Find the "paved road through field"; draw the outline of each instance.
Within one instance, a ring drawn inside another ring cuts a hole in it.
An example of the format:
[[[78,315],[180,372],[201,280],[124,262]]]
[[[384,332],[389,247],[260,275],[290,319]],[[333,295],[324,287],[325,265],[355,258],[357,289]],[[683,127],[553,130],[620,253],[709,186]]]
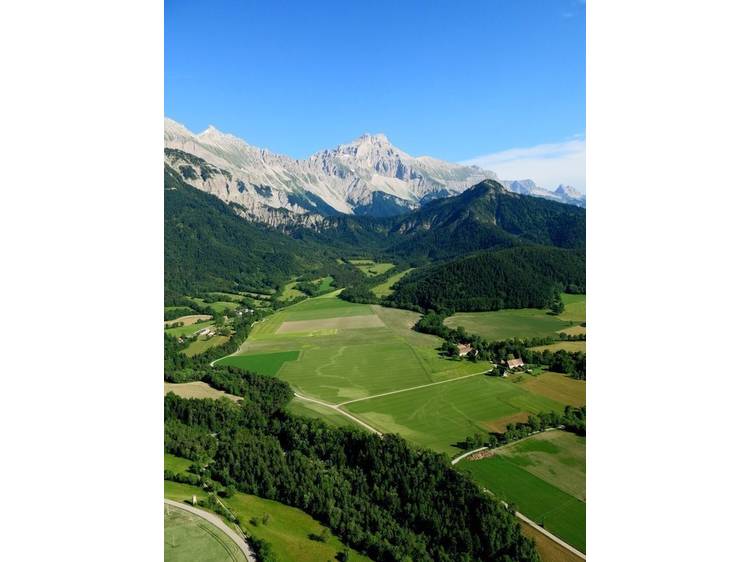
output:
[[[248,562],[256,562],[255,554],[250,549],[246,541],[235,531],[228,526],[224,522],[218,515],[199,509],[187,504],[171,500],[165,498],[164,503],[169,506],[185,510],[206,520],[217,527],[238,545],[245,556]]]

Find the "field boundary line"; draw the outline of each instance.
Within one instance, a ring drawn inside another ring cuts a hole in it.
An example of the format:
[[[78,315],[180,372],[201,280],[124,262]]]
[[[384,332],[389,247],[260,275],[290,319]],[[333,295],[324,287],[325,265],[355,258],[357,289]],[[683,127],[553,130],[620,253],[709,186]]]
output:
[[[332,404],[322,401],[304,396],[295,391],[294,396],[302,400],[311,402],[331,409],[353,420],[367,429],[381,437],[384,434],[368,424],[345,410],[341,409],[338,405]]]
[[[350,400],[336,404],[336,407],[347,405],[353,403],[372,399],[395,394],[442,384],[450,383],[485,374],[491,371],[491,369],[487,369],[480,372],[475,373],[442,381],[439,381],[402,389],[379,394],[357,399]]]
[[[209,522],[223,532],[234,542],[239,546],[243,554],[249,562],[256,562],[256,558],[254,553],[250,548],[246,540],[239,536],[236,531],[230,528],[219,516],[214,514],[177,501],[164,498],[164,503],[170,506],[178,508],[193,514]]]

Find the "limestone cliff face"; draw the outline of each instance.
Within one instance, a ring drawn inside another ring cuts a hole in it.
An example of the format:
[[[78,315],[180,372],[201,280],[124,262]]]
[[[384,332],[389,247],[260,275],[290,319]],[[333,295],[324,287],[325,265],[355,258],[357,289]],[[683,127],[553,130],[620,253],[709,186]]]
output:
[[[316,153],[306,160],[297,160],[252,146],[237,137],[223,133],[212,127],[197,135],[170,119],[164,119],[165,162],[178,172],[191,185],[236,205],[239,215],[276,226],[289,224],[320,225],[323,217],[347,214],[390,216],[418,208],[426,201],[457,194],[486,178],[496,179],[494,173],[471,166],[453,164],[427,157],[414,158],[391,144],[384,135],[364,135],[350,143]]]

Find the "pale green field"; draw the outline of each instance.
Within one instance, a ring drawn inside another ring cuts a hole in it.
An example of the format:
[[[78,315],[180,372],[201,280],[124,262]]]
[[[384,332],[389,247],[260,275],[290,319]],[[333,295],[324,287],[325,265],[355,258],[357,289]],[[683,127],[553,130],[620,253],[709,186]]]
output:
[[[307,300],[282,310],[255,326],[249,338],[234,357],[284,351],[300,351],[298,360],[284,362],[277,375],[305,395],[335,403],[418,385],[426,384],[488,369],[488,363],[477,364],[466,361],[452,361],[438,357],[436,349],[440,344],[440,338],[414,332],[411,327],[419,317],[417,313],[368,305],[350,303],[337,298],[332,294]],[[285,321],[294,321],[353,317],[368,315],[377,315],[384,326],[375,328],[340,328],[333,330],[315,330],[308,333],[276,333]]]
[[[278,299],[284,301],[294,299],[305,295],[305,293],[295,288],[298,281],[292,281],[284,285]]]
[[[351,403],[343,407],[383,432],[397,433],[416,444],[453,455],[462,451],[455,444],[476,433],[485,434],[501,420],[523,413],[535,413],[552,410],[562,412],[565,405],[529,391],[522,386],[503,378],[480,375],[446,383]]]
[[[183,353],[190,357],[200,354],[211,348],[224,344],[229,340],[228,336],[215,335],[207,339],[203,335],[190,343]]]
[[[578,324],[586,321],[586,294],[561,294],[562,300],[565,305],[565,310],[559,316],[560,319],[566,321],[571,321]]]
[[[393,286],[405,276],[409,273],[415,269],[411,268],[404,271],[395,274],[391,276],[384,282],[380,284],[375,286],[372,291],[377,297],[382,297],[390,295],[393,291]]]
[[[229,300],[225,301],[219,301],[208,303],[202,298],[193,297],[189,297],[189,299],[198,304],[202,306],[207,306],[215,312],[219,313],[223,312],[227,310],[233,310],[241,305],[240,303]]]
[[[366,263],[356,264],[356,267],[361,271],[368,277],[373,277],[382,274],[396,266],[392,263],[381,263],[372,262]]]
[[[245,533],[267,541],[270,545],[277,562],[318,562],[336,559],[336,555],[346,548],[333,533],[326,542],[316,541],[309,537],[313,534],[320,534],[324,526],[313,518],[300,510],[274,501],[238,492],[228,499],[222,500],[237,517]],[[190,501],[195,494],[200,499],[206,499],[206,493],[200,488],[165,480],[165,497],[177,501]],[[368,558],[351,549],[349,557],[349,562],[368,562]],[[204,558],[194,557],[189,562],[203,562]],[[267,514],[267,523],[262,522]]]
[[[549,345],[539,346],[531,348],[532,350],[541,351],[548,350],[554,352],[560,350],[564,350],[570,352],[586,352],[586,341],[561,341]]]
[[[553,430],[544,432],[501,448],[499,454],[518,466],[582,501],[586,501],[586,438],[566,431]]]
[[[557,336],[557,332],[564,330],[573,333],[565,328],[573,327],[585,321],[585,295],[571,295],[565,294],[561,296],[566,304],[566,310],[559,316],[550,315],[547,310],[539,309],[508,309],[499,311],[459,313],[446,319],[444,324],[453,328],[463,326],[469,334],[477,334],[491,341],[518,338]]]

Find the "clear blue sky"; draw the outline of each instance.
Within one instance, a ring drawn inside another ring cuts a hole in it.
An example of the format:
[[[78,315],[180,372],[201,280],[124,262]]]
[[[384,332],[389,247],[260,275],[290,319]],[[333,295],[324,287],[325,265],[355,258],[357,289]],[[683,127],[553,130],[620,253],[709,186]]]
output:
[[[211,124],[259,146],[302,159],[317,150],[350,141],[364,132],[384,132],[397,146],[416,156],[425,154],[452,161],[462,161],[514,148],[561,142],[585,132],[585,3],[580,0],[480,0],[463,2],[435,0],[323,1],[165,1],[165,114],[197,132]]]

